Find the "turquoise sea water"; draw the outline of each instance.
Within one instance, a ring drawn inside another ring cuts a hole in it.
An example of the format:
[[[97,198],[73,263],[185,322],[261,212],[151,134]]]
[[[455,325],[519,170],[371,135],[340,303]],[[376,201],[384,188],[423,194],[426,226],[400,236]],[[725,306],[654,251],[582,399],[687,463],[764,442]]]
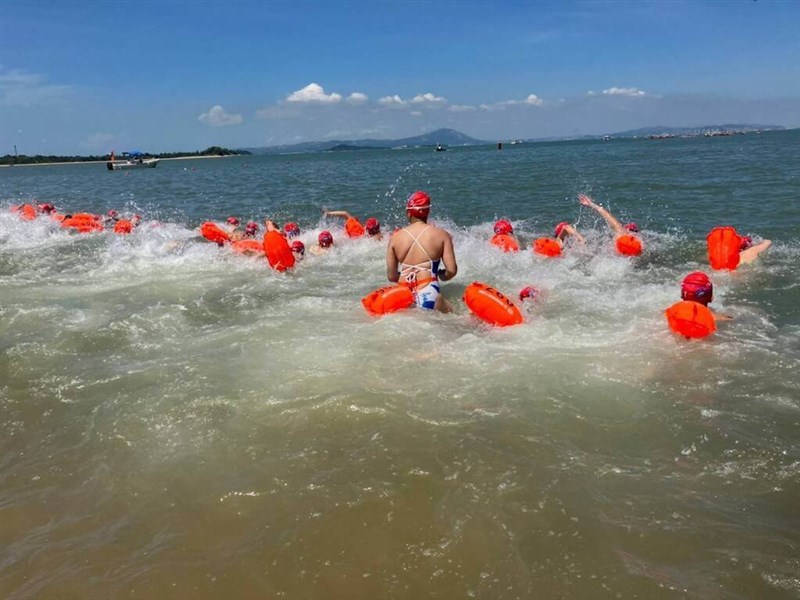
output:
[[[438,153],[428,149],[166,161],[153,170],[108,173],[103,164],[0,168],[0,536],[0,585],[3,598],[792,598],[800,596],[800,205],[800,130],[718,138],[576,142],[457,148]],[[339,221],[321,219],[321,206],[380,218],[385,232],[402,223],[405,196],[418,188],[432,194],[434,221],[453,232],[460,272],[443,290],[457,305],[452,316],[411,312],[374,321],[363,312],[358,299],[385,283],[385,243],[345,240]],[[689,271],[707,268],[704,235],[719,224],[775,243],[754,265],[713,275],[716,308],[735,317],[708,340],[690,343],[668,333],[662,311],[679,298],[679,282]],[[322,229],[332,229],[338,246],[325,257],[309,257],[289,276],[198,239],[196,228],[203,220],[224,218],[297,220],[308,246]],[[139,212],[146,222],[131,236],[69,234],[45,218],[23,223],[6,207],[36,198],[66,211]],[[474,322],[458,298],[474,279],[511,294],[528,284],[542,289],[542,298],[519,327],[493,331]],[[562,220],[574,220],[589,242],[558,261],[498,253],[486,244],[496,217],[509,217],[526,245]],[[647,251],[634,261],[615,256],[604,224],[577,204],[577,193],[588,193],[623,220],[638,222]]]

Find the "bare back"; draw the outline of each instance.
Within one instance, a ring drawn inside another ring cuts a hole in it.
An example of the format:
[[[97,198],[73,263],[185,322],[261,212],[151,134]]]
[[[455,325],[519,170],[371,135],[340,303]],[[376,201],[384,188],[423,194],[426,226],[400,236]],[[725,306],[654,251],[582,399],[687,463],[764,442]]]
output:
[[[392,234],[387,251],[387,275],[391,281],[398,281],[401,266],[406,268],[413,267],[420,277],[435,277],[437,273],[431,273],[432,264],[442,260],[448,273],[454,275],[457,269],[451,238],[449,233],[444,230],[421,221],[416,221],[403,229]]]

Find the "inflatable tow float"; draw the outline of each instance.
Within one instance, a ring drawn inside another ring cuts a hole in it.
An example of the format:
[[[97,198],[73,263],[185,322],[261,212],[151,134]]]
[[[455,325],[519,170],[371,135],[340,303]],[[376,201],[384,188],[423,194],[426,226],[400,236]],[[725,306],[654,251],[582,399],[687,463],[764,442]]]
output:
[[[491,325],[501,327],[511,326],[523,323],[524,319],[519,307],[503,294],[497,290],[481,282],[472,282],[465,290],[462,298],[471,313],[483,321]]]

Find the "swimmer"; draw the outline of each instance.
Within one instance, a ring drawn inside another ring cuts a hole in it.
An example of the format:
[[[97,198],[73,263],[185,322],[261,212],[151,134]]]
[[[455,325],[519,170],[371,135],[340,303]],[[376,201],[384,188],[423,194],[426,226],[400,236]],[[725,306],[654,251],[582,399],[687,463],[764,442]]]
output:
[[[243,239],[244,235],[243,231],[239,229],[240,221],[237,217],[233,216],[229,216],[226,220],[226,224],[231,227],[228,229],[229,241],[239,241]]]
[[[763,252],[769,248],[772,244],[771,240],[766,239],[754,245],[752,238],[749,236],[742,236],[742,241],[739,254],[740,259],[739,261],[739,265],[752,263]]]
[[[255,238],[257,231],[258,233],[259,225],[256,223],[251,221],[246,224],[243,230],[236,229],[230,234],[230,238],[232,242],[241,241],[247,239]]]
[[[294,222],[287,222],[283,228],[283,232],[285,236],[289,239],[295,238],[300,235],[300,229],[298,224]]]
[[[565,221],[557,224],[554,229],[554,237],[551,238],[547,237],[537,238],[534,242],[532,248],[535,253],[550,257],[556,257],[561,255],[567,241],[573,239],[582,244],[585,244],[585,239],[577,230],[574,225]]]
[[[605,220],[615,237],[615,244],[619,253],[624,255],[635,256],[641,254],[642,250],[642,245],[640,239],[635,234],[639,234],[639,228],[635,223],[631,222],[624,225],[612,215],[609,211],[595,203],[591,198],[584,194],[579,194],[579,203],[594,210]]]
[[[513,233],[513,227],[510,221],[503,219],[499,219],[494,225],[494,235],[490,240],[490,244],[506,252],[516,252],[520,250],[521,246],[519,241]]]
[[[710,279],[704,272],[698,271],[691,273],[684,278],[681,284],[681,299],[687,301],[695,302],[707,307],[712,313],[716,320],[727,321],[733,320],[732,316],[725,314],[718,313],[712,308],[708,306],[713,299],[713,285]]]
[[[314,245],[309,248],[309,252],[317,256],[323,255],[330,251],[334,244],[334,240],[332,235],[329,231],[325,230],[318,235],[318,244]]]
[[[305,253],[305,246],[302,241],[298,240],[294,240],[291,245],[291,250],[297,262],[302,261],[304,257]]]
[[[380,224],[376,218],[372,217],[368,218],[363,226],[359,220],[346,211],[329,211],[323,208],[323,215],[327,217],[329,216],[343,218],[345,219],[345,230],[349,238],[355,238],[362,237],[366,231],[367,236],[382,241],[383,237],[380,231]]]
[[[409,287],[414,295],[414,305],[420,308],[450,313],[452,306],[441,293],[439,281],[448,281],[457,275],[457,264],[451,236],[446,230],[427,224],[432,200],[425,192],[417,191],[410,195],[406,204],[406,211],[410,224],[392,236],[387,249],[386,262],[388,279],[393,282],[398,282]],[[444,263],[444,268],[440,270],[440,263]]]
[[[127,234],[132,233],[133,229],[139,225],[141,221],[141,217],[138,215],[133,215],[130,219],[116,218],[114,224],[113,231],[118,234]]]

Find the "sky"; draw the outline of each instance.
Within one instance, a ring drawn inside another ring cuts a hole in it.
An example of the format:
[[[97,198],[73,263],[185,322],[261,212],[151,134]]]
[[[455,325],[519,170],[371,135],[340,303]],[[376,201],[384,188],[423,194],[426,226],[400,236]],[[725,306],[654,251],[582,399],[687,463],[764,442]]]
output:
[[[728,123],[749,123],[800,127],[800,2],[771,0],[584,2],[304,1],[282,2],[202,1],[73,1],[0,0],[0,153],[38,154],[87,155],[134,149],[149,152],[193,151],[216,145],[232,148],[269,146],[309,141],[404,138],[446,127],[486,141],[606,134],[646,126],[697,126]]]

